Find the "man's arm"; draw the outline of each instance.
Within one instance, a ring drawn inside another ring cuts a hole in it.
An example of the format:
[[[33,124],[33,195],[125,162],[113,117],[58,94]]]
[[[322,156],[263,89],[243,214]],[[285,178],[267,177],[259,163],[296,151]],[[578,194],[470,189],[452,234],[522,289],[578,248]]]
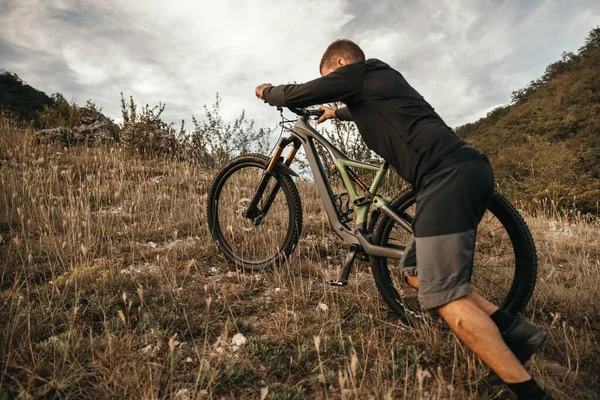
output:
[[[283,85],[272,87],[267,87],[263,90],[262,95],[269,104],[277,106],[294,107],[304,107],[312,105],[348,100],[353,98],[358,95],[362,84],[362,75],[361,71],[352,65],[340,68],[328,75],[303,84],[297,84]]]
[[[338,108],[335,112],[335,116],[336,116],[338,120],[345,121],[353,121],[353,119],[352,115],[349,110],[348,107],[341,107],[343,108]]]

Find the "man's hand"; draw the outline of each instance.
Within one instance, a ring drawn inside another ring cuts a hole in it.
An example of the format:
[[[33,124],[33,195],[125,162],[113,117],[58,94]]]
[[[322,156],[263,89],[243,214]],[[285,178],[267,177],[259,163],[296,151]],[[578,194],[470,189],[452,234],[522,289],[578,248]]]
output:
[[[264,100],[263,93],[264,89],[270,87],[274,86],[273,85],[269,83],[264,83],[256,87],[255,92],[256,97],[259,99]]]
[[[326,106],[320,106],[319,108],[325,111],[317,121],[317,124],[319,124],[326,121],[327,120],[331,119],[335,119],[337,118],[335,112],[336,111],[334,108]]]

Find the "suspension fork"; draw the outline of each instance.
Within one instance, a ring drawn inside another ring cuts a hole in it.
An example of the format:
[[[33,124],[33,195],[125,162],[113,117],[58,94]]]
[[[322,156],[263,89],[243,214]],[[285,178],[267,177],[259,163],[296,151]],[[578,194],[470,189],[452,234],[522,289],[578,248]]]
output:
[[[278,164],[282,162],[283,158],[281,156],[285,148],[291,143],[293,143],[293,147],[284,163],[288,168],[292,163],[299,149],[301,144],[299,140],[295,138],[283,138],[268,165],[262,180],[244,215],[247,218],[251,219],[257,227],[259,226],[263,218],[265,217],[273,203],[281,186],[278,182],[275,183],[268,196],[261,210],[258,208],[258,204],[263,195],[274,172]]]

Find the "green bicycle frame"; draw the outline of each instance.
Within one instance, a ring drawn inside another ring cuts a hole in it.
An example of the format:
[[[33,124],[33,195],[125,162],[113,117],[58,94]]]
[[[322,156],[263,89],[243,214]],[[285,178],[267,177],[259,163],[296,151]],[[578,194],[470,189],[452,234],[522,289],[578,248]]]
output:
[[[267,168],[267,177],[276,170],[291,175],[296,175],[289,167],[297,150],[301,145],[304,149],[310,166],[314,176],[314,180],[322,200],[331,225],[338,236],[347,243],[370,255],[399,259],[404,255],[404,249],[379,246],[372,244],[370,240],[370,233],[366,228],[369,211],[372,205],[393,219],[408,232],[412,232],[411,222],[396,214],[389,206],[389,200],[377,194],[388,170],[389,164],[378,166],[360,162],[350,159],[308,124],[306,116],[297,120],[293,128],[284,127],[291,133],[292,137],[282,139],[279,146]],[[355,228],[350,227],[342,221],[334,202],[334,195],[315,146],[315,142],[321,144],[330,154],[336,167],[339,171],[343,183],[353,204],[356,215]],[[370,187],[366,186],[350,168],[366,169],[377,173]],[[284,149],[292,142],[294,147],[287,159],[284,163],[281,155]],[[359,193],[355,185],[364,191],[364,196]]]
[[[382,166],[377,166],[352,160],[334,159],[334,164],[339,172],[341,178],[351,200],[355,207],[356,220],[356,224],[360,226],[367,222],[370,209],[370,203],[362,204],[357,204],[363,196],[359,195],[354,184],[360,185],[357,181],[356,177],[350,175],[349,168],[364,169],[377,172],[371,185],[364,188],[375,199],[382,200],[373,203],[377,208],[379,204],[390,202],[382,196],[377,196],[377,192],[384,180],[388,170],[388,165],[387,163]]]

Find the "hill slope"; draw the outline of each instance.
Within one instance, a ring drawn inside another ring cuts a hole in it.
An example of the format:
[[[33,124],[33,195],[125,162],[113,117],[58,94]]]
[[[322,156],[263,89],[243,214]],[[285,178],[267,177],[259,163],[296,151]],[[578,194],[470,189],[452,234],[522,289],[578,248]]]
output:
[[[588,36],[583,47],[576,53],[564,53],[562,59],[548,66],[544,75],[525,88],[513,93],[513,104],[497,108],[478,121],[457,128],[456,133],[490,155],[500,189],[513,199],[529,202],[549,200],[559,207],[574,205],[579,210],[596,214],[600,187],[600,28],[596,28]]]
[[[15,74],[7,71],[0,70],[0,110],[4,109],[8,110],[20,118],[29,121],[35,121],[39,112],[43,111],[45,106],[51,107],[56,102],[44,93],[28,85]]]
[[[328,286],[327,281],[338,276],[346,248],[332,234],[313,183],[298,181],[305,219],[302,237],[292,257],[281,267],[249,273],[227,265],[212,239],[206,221],[207,194],[215,171],[177,160],[149,159],[120,146],[68,147],[35,144],[32,131],[16,129],[0,117],[0,322],[0,398],[79,398],[84,394],[91,398],[258,399],[268,391],[267,399],[347,399],[388,398],[475,399],[498,398],[499,388],[487,388],[480,380],[489,370],[453,337],[425,321],[408,330],[388,312],[377,292],[366,262],[354,266],[350,286],[343,288]],[[525,217],[536,239],[539,259],[539,276],[534,296],[524,315],[549,330],[549,340],[527,367],[556,399],[596,399],[598,391],[600,313],[596,293],[600,284],[599,225],[542,214]],[[234,344],[240,334],[247,338],[246,344]]]

